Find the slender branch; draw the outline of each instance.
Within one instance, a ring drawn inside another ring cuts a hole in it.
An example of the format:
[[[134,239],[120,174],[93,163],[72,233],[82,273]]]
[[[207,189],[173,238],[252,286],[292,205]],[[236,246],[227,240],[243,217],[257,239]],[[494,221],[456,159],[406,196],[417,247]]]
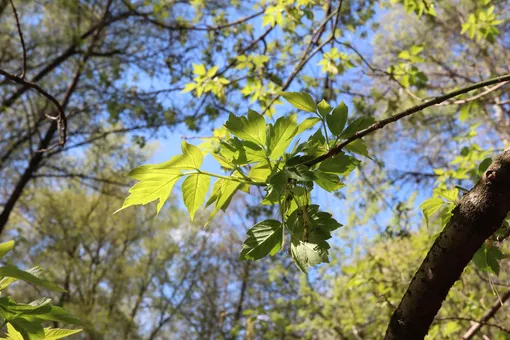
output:
[[[457,90],[451,92],[441,96],[436,97],[428,101],[405,110],[388,118],[376,122],[367,128],[356,132],[355,134],[333,148],[328,152],[316,158],[302,164],[310,167],[338,154],[342,151],[343,148],[352,142],[365,136],[377,130],[381,129],[388,124],[393,123],[405,117],[409,116],[426,108],[434,106],[457,96],[487,86],[510,81],[510,74],[509,74],[476,83],[470,86]]]
[[[501,297],[502,298],[497,300],[486,314],[478,321],[473,321],[475,322],[462,337],[462,340],[467,340],[472,339],[475,335],[481,328],[484,325],[489,325],[488,321],[495,316],[496,313],[500,310],[503,305],[510,297],[510,289]],[[505,329],[506,333],[510,333],[510,331]]]
[[[149,22],[161,28],[172,30],[179,30],[202,31],[214,31],[223,29],[241,24],[248,21],[261,15],[265,13],[265,8],[259,11],[231,22],[214,26],[209,25],[201,26],[195,26],[176,24],[170,24],[163,22],[157,20],[150,17],[150,13],[144,13],[139,11],[134,8],[134,6],[127,1],[123,1],[126,6],[134,14],[143,18]]]
[[[497,324],[486,322],[479,321],[475,319],[471,318],[461,317],[447,317],[445,318],[437,318],[436,317],[435,322],[440,322],[457,321],[461,321],[477,323],[481,323],[482,327],[484,325],[489,327],[493,327],[498,329],[506,333],[510,334],[510,330],[501,326]],[[463,337],[466,335],[463,335],[462,340],[466,339],[468,339]]]
[[[15,6],[12,0],[9,0],[15,17],[18,33],[22,47],[23,55],[23,63],[21,75],[17,76],[6,71],[0,68],[0,75],[2,75],[6,78],[18,84],[34,89],[53,103],[57,107],[58,111],[57,117],[47,116],[49,118],[57,121],[59,128],[59,145],[62,146],[65,144],[66,138],[66,131],[67,123],[65,113],[63,108],[57,99],[46,91],[43,88],[36,84],[25,80],[27,59],[26,50],[25,44],[23,36],[17,11]]]
[[[444,102],[438,105],[438,106],[451,105],[458,105],[467,103],[478,99],[494,91],[507,84],[509,82],[503,82],[492,87],[487,89],[487,90],[480,93],[469,98],[459,100],[450,102],[451,101]]]
[[[328,15],[322,22],[319,26],[317,30],[312,34],[310,42],[294,67],[291,73],[282,86],[280,91],[285,91],[291,84],[294,79],[310,59],[326,45],[331,42],[335,40],[335,29],[334,28],[329,36],[326,40],[320,44],[310,53],[311,50],[314,44],[318,44],[320,38],[324,31],[324,27],[326,26],[330,19],[340,13],[343,5],[343,0],[341,0],[339,5],[337,9]],[[273,104],[277,101],[281,94],[277,94],[265,108],[262,112],[262,115],[269,110]],[[338,16],[335,19],[335,28],[338,24]]]
[[[58,111],[57,117],[47,116],[49,118],[57,121],[61,132],[59,138],[59,145],[62,146],[65,144],[66,139],[66,135],[67,119],[64,110],[62,106],[57,99],[42,88],[42,87],[35,83],[30,82],[18,76],[12,74],[0,68],[0,75],[2,75],[8,79],[18,84],[34,89],[53,103],[57,107]]]
[[[15,18],[19,37],[22,48],[23,54],[23,61],[22,72],[20,76],[18,76],[22,79],[24,79],[25,78],[26,70],[27,59],[26,50],[25,44],[23,36],[17,11],[15,6],[13,2],[13,0],[10,0],[10,2]]]

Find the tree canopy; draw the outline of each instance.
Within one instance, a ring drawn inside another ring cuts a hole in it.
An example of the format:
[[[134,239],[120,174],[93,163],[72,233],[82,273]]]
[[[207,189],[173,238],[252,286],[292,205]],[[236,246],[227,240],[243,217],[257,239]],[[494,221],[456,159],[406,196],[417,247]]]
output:
[[[55,339],[66,336],[88,339],[275,339],[305,338],[310,339],[507,339],[510,333],[505,304],[509,297],[505,239],[510,235],[510,2],[505,0],[327,0],[260,0],[238,1],[108,0],[46,1],[0,0],[0,174],[0,231],[7,254],[0,272],[9,294],[0,299],[0,314],[7,339]],[[29,283],[9,286],[17,278]]]

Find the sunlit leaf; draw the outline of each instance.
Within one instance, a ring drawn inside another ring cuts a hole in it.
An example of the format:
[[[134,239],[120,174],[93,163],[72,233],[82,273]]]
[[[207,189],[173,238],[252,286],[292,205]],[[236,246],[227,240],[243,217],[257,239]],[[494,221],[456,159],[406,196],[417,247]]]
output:
[[[308,112],[316,113],[316,104],[312,97],[308,93],[294,92],[282,92],[282,96],[292,105],[297,109],[302,110]]]
[[[193,221],[196,212],[205,201],[210,184],[210,178],[208,175],[200,174],[191,174],[186,178],[182,184],[183,201],[189,212],[191,221]]]
[[[348,108],[343,101],[330,113],[326,116],[326,120],[329,128],[332,133],[336,136],[340,135],[344,128],[347,120],[348,114]]]
[[[258,223],[249,229],[247,233],[248,237],[244,243],[239,259],[244,260],[257,260],[269,255],[267,254],[274,255],[280,250],[283,236],[283,228],[280,222],[276,220],[269,219]]]

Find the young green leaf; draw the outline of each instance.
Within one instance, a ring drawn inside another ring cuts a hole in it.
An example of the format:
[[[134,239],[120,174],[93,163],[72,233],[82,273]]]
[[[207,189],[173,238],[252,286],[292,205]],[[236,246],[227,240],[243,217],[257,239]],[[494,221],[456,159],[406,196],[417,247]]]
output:
[[[322,248],[315,244],[307,242],[302,241],[293,237],[291,241],[291,255],[296,265],[303,273],[307,273],[309,266],[313,266],[325,262],[329,262],[327,253],[327,249]]]
[[[431,216],[432,215],[441,208],[444,203],[444,202],[441,198],[437,197],[433,197],[428,199],[421,204],[419,208],[422,210],[426,221],[428,227],[430,215]]]
[[[492,163],[492,159],[490,158],[486,158],[480,163],[478,169],[478,173],[481,175],[483,175],[488,168]]]
[[[281,222],[272,219],[268,219],[258,223],[249,229],[247,233],[248,237],[243,245],[239,259],[242,260],[257,260],[269,255],[273,256],[280,250],[283,237],[283,228]]]
[[[298,180],[298,181],[309,182],[313,181],[315,178],[314,172],[310,171],[308,167],[304,165],[299,165],[297,166],[291,167],[287,169],[289,177]]]
[[[37,317],[39,319],[59,322],[76,325],[81,325],[82,323],[79,319],[75,317],[69,312],[65,309],[61,307],[55,306],[51,306],[51,310],[49,312],[42,314],[38,314]]]
[[[216,203],[205,225],[207,225],[217,213],[221,208],[225,212],[233,196],[237,191],[241,187],[242,183],[236,181],[232,181],[224,179],[220,179],[214,184],[211,196],[207,202],[206,207],[214,203]]]
[[[330,113],[326,116],[326,120],[329,128],[333,135],[337,136],[341,134],[345,126],[347,120],[348,114],[348,108],[343,101]]]
[[[346,150],[354,153],[359,154],[368,158],[371,159],[371,158],[368,153],[368,150],[366,145],[362,139],[357,139],[345,146]]]
[[[189,212],[191,221],[193,221],[196,212],[199,208],[205,201],[210,184],[210,177],[206,175],[200,174],[191,174],[186,178],[182,184],[182,191],[184,203],[187,208]]]
[[[318,170],[314,172],[316,178],[315,178],[314,182],[324,189],[329,192],[334,192],[340,189],[345,186],[345,184],[341,182],[338,176],[333,174],[327,173],[320,170]]]
[[[2,258],[9,252],[13,249],[14,245],[15,244],[13,240],[6,242],[0,244],[0,259]]]
[[[492,272],[497,275],[499,275],[500,267],[499,263],[501,259],[505,258],[505,256],[498,247],[491,247],[487,248],[484,244],[482,246],[474,255],[472,260],[475,265],[481,270],[488,272]]]
[[[264,117],[253,110],[249,110],[248,117],[243,117],[245,116],[238,117],[232,114],[229,115],[229,119],[226,121],[225,126],[232,134],[240,138],[254,143],[262,147],[264,147],[266,143],[266,123]]]
[[[128,175],[140,181],[128,190],[130,194],[126,199],[122,207],[114,212],[116,213],[132,205],[144,205],[155,200],[159,200],[157,207],[157,214],[159,212],[171,193],[173,186],[183,175],[178,169],[170,169],[152,168],[147,166],[143,166],[135,169]]]
[[[272,159],[277,159],[281,157],[286,150],[290,144],[297,131],[296,115],[293,115],[289,117],[281,117],[275,122],[274,127],[270,125],[270,135],[268,149],[269,147],[270,157]]]
[[[39,320],[28,320],[24,318],[20,317],[9,320],[9,323],[22,335],[24,340],[35,340],[44,339],[44,330]]]
[[[312,97],[308,93],[292,92],[282,92],[282,96],[292,105],[296,108],[307,112],[316,113],[316,104]]]
[[[320,164],[319,168],[322,172],[334,174],[342,176],[346,176],[355,169],[355,167],[359,165],[360,161],[350,156],[345,155],[344,153],[340,153],[334,157],[329,158],[324,161]]]
[[[313,127],[317,123],[321,121],[319,118],[311,117],[313,118],[308,118],[298,125],[298,129],[296,134],[300,134],[305,131]]]
[[[133,178],[138,179],[136,176],[140,173],[145,174],[148,169],[166,169],[189,170],[196,170],[200,168],[203,161],[203,156],[199,148],[193,145],[186,142],[187,141],[182,141],[181,146],[182,154],[173,157],[168,161],[159,164],[149,165],[144,165],[134,169],[127,175]]]
[[[316,105],[319,113],[323,118],[326,117],[331,112],[332,108],[324,99]]]
[[[81,329],[63,329],[55,328],[53,329],[49,328],[45,328],[44,330],[45,336],[44,340],[56,340],[67,337],[71,335],[76,334],[82,331]]]
[[[259,163],[252,167],[248,175],[249,178],[254,181],[257,182],[265,183],[272,172],[270,167],[269,164],[265,163]]]
[[[266,196],[260,204],[274,204],[278,203],[281,198],[284,194],[286,189],[289,176],[285,170],[281,170],[277,172],[270,178]]]
[[[355,133],[368,127],[373,124],[375,120],[371,117],[360,117],[352,122],[345,130],[340,136],[340,138],[346,139],[352,137]]]
[[[37,277],[26,271],[24,271],[12,265],[5,265],[2,267],[0,267],[0,276],[16,278],[35,285],[38,286],[43,287],[56,292],[66,292],[66,290],[62,288],[55,284],[43,279]]]

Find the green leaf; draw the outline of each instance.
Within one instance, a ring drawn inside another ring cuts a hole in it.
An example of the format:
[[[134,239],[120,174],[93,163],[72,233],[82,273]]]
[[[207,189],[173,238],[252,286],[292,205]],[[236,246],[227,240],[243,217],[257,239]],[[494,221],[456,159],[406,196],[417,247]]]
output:
[[[357,139],[345,146],[346,150],[354,153],[359,154],[368,158],[371,159],[371,158],[368,153],[368,150],[366,145],[362,139]]]
[[[22,335],[9,323],[7,323],[7,338],[4,339],[8,340],[24,340]]]
[[[347,120],[348,114],[348,108],[343,101],[333,110],[333,112],[327,115],[326,118],[327,123],[330,130],[336,137],[341,134],[345,126]]]
[[[56,292],[66,292],[66,290],[62,288],[55,284],[43,279],[37,277],[26,271],[24,271],[12,265],[5,265],[2,267],[0,267],[0,276],[16,278],[24,281],[30,283],[34,284],[37,286],[43,287]]]
[[[482,175],[488,168],[492,163],[492,159],[490,158],[486,158],[479,164],[478,169],[479,174]]]
[[[463,124],[469,116],[471,110],[471,106],[470,103],[469,103],[462,105],[459,111],[459,119]]]
[[[303,165],[299,165],[297,166],[288,168],[287,170],[288,172],[288,176],[299,181],[310,182],[314,180],[315,176],[313,172],[309,170],[308,166]]]
[[[37,315],[37,318],[44,320],[61,322],[64,323],[68,324],[81,325],[82,323],[79,319],[73,316],[70,312],[63,308],[58,306],[51,306],[51,310],[49,312],[42,314]]]
[[[82,331],[81,329],[72,329],[74,330],[68,329],[61,329],[57,328],[53,329],[49,328],[45,328],[44,330],[45,336],[45,340],[55,340],[70,336],[71,335],[76,334]]]
[[[193,221],[196,212],[199,208],[205,201],[210,184],[210,178],[208,175],[200,174],[190,174],[184,181],[182,185],[182,191],[184,203],[187,208],[189,212],[191,221]]]
[[[293,138],[296,134],[298,130],[297,128],[296,117],[298,115],[293,115],[289,117],[281,117],[275,122],[274,127],[270,126],[269,150],[271,159],[277,159],[281,157],[286,150],[290,144]]]
[[[254,181],[259,182],[265,183],[272,172],[270,167],[269,164],[265,163],[260,163],[253,166],[248,174],[249,178]]]
[[[281,198],[284,194],[287,186],[288,178],[289,178],[287,173],[284,169],[277,172],[270,178],[266,196],[260,204],[273,204],[278,203]]]
[[[266,143],[266,123],[264,117],[253,110],[249,110],[248,117],[243,117],[245,116],[238,117],[232,114],[229,115],[229,118],[225,124],[225,127],[234,135],[240,138],[254,143],[262,147],[264,147]]]
[[[6,254],[12,250],[15,244],[16,243],[12,240],[4,243],[2,243],[0,245],[0,258],[3,258]]]
[[[365,129],[374,123],[374,118],[370,117],[360,117],[352,122],[345,130],[340,136],[340,138],[346,139],[351,137],[357,132],[361,130]]]
[[[157,214],[159,212],[171,193],[174,184],[181,178],[182,174],[178,169],[164,169],[153,167],[143,166],[131,171],[130,176],[141,181],[130,188],[129,192],[130,194],[126,199],[122,207],[114,212],[116,213],[132,205],[144,205],[155,200],[159,200],[157,207]]]
[[[316,105],[319,113],[323,118],[326,117],[331,112],[332,108],[324,99]]]
[[[474,255],[472,260],[475,265],[481,270],[489,272],[493,272],[494,274],[499,275],[500,267],[499,263],[501,259],[505,258],[505,256],[498,247],[491,247],[487,248],[484,244],[482,246]]]
[[[311,243],[302,241],[292,237],[291,244],[291,255],[296,265],[303,273],[307,273],[308,267],[319,264],[325,262],[329,262],[327,256],[327,250],[320,247],[316,244]]]
[[[297,109],[313,113],[316,113],[316,104],[312,97],[308,93],[292,92],[282,92],[282,96],[292,105]]]
[[[5,277],[0,280],[0,291],[1,291],[5,289],[13,283],[19,280],[16,278],[9,277]],[[42,272],[40,268],[36,266],[25,271],[32,275],[37,276],[39,276],[41,273]]]
[[[356,166],[359,165],[360,161],[350,156],[345,155],[343,152],[333,157],[327,159],[320,164],[319,168],[322,172],[336,174],[342,176],[346,176],[353,171]]]
[[[24,304],[18,303],[9,297],[2,297],[0,300],[0,306],[4,312],[13,314],[34,315],[48,313],[51,309],[50,303],[52,299],[44,298],[35,301],[30,304]]]
[[[208,219],[205,225],[207,225],[217,213],[220,209],[225,211],[230,203],[233,196],[235,194],[242,184],[242,183],[225,179],[221,179],[215,182],[211,196],[205,205],[208,206],[213,203],[215,203],[215,206]]]
[[[341,182],[338,176],[333,174],[323,172],[323,171],[318,170],[314,172],[316,178],[315,178],[314,182],[324,189],[329,192],[333,192],[336,191],[345,186],[345,184]]]
[[[158,164],[147,165],[143,165],[131,171],[128,176],[138,180],[142,180],[148,169],[164,169],[168,170],[172,169],[177,170],[197,170],[201,167],[203,160],[203,156],[199,148],[193,145],[186,142],[187,141],[182,141],[181,146],[182,154],[173,157],[168,161]]]
[[[444,203],[444,202],[441,198],[437,197],[433,197],[428,199],[421,204],[419,208],[422,210],[426,221],[427,227],[429,223],[429,217],[432,215],[441,208]]]
[[[317,123],[321,121],[319,118],[311,117],[313,118],[308,118],[298,125],[298,129],[296,134],[300,134],[305,131],[313,127]]]
[[[35,320],[34,321],[30,321],[26,319],[22,318],[16,318],[8,321],[15,329],[17,331],[22,335],[24,340],[40,340],[44,339],[45,335],[44,330],[40,322]]]
[[[248,230],[247,234],[248,236],[247,240],[244,242],[239,259],[242,260],[257,260],[269,255],[273,256],[280,250],[283,237],[283,229],[282,225],[278,220],[269,219],[258,223]]]

